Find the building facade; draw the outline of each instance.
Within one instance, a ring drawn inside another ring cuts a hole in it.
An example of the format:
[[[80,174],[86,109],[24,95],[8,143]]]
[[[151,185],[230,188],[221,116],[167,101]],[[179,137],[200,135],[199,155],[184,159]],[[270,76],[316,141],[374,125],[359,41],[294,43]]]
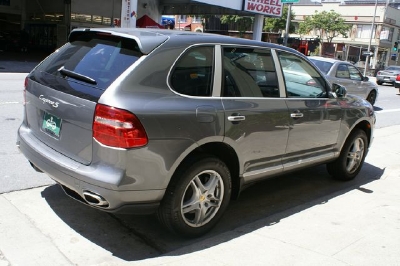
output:
[[[200,15],[209,14],[240,14],[241,10],[235,10],[224,7],[205,4],[200,1],[182,0],[0,0],[0,39],[4,32],[8,33],[18,39],[18,35],[29,34],[29,46],[34,49],[51,51],[65,43],[67,36],[72,29],[79,27],[106,27],[134,25],[135,21],[146,15],[156,22],[162,24],[162,15],[181,15],[186,16],[186,20],[178,21],[177,26],[185,26],[183,30],[190,28],[191,31],[202,31],[202,24],[198,19]],[[219,5],[223,2],[230,4],[234,0],[225,0],[214,3]]]
[[[121,25],[124,12],[124,4],[130,3],[131,7],[126,17],[137,19],[146,15],[158,23],[162,23],[161,19],[162,15],[175,15],[175,29],[197,31],[204,31],[201,16],[209,14],[217,15],[232,14],[243,15],[240,11],[213,5],[207,5],[206,1],[217,4],[239,5],[240,0],[229,0],[219,1],[203,0],[200,4],[196,1],[186,0],[0,0],[0,32],[24,32],[29,34],[29,41],[32,48],[51,51],[65,43],[70,30],[79,27],[111,27]],[[310,16],[317,12],[332,10],[340,14],[352,27],[347,38],[341,37],[335,37],[327,55],[339,58],[357,63],[360,67],[364,67],[365,57],[363,53],[370,47],[373,54],[368,68],[373,69],[387,65],[400,65],[398,52],[393,49],[395,42],[399,43],[400,37],[400,0],[299,0],[299,2],[292,5],[292,11],[296,14],[293,22],[298,23],[304,21],[305,17]],[[302,39],[315,39],[317,32],[311,32],[305,36],[291,34],[290,37],[296,37]],[[275,41],[269,37],[261,40],[268,41]],[[246,13],[251,17],[255,14]],[[246,32],[250,37],[251,32]]]
[[[373,53],[369,61],[368,68],[373,69],[381,68],[388,65],[400,65],[398,51],[393,48],[400,38],[400,13],[399,4],[394,1],[382,0],[358,1],[359,0],[345,1],[301,1],[297,4],[293,4],[292,10],[295,14],[294,22],[298,24],[303,21],[307,17],[319,12],[332,10],[340,14],[347,24],[351,24],[351,29],[347,37],[340,36],[333,39],[331,47],[328,47],[325,56],[335,57],[354,62],[361,68],[365,67],[366,56],[362,53],[368,52],[368,46]],[[311,32],[307,35],[291,34],[290,36],[302,39],[313,38],[317,37],[318,32]]]

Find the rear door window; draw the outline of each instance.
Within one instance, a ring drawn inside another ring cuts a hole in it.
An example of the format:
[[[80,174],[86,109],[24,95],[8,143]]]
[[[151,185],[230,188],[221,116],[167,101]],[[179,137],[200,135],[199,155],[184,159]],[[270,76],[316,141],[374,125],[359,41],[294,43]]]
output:
[[[43,63],[38,69],[48,74],[63,78],[70,81],[90,86],[103,91],[115,81],[117,77],[142,56],[138,46],[135,40],[103,33],[89,32],[84,32],[75,36],[73,41],[60,48],[58,52],[54,53],[47,59]],[[62,90],[63,86],[57,86]],[[58,89],[55,85],[54,89]],[[83,90],[91,90],[87,88]],[[63,69],[66,71],[59,71]]]
[[[275,66],[269,49],[263,49],[235,47],[225,47],[223,51],[223,69],[224,73],[223,86],[223,96],[226,97],[279,97],[279,89]]]
[[[335,77],[336,76],[337,78],[350,79],[350,73],[348,68],[347,65],[343,64],[340,64],[337,69]]]
[[[170,78],[170,83],[173,90],[181,94],[192,96],[207,97],[211,96],[212,89],[214,58],[214,47],[210,46],[197,46],[189,49],[177,62]]]

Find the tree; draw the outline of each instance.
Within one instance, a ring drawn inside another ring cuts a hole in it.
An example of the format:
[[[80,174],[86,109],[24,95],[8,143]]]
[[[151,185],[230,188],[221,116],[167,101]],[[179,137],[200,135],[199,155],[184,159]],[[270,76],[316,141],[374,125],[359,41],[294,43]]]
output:
[[[332,10],[330,12],[324,11],[321,12],[315,11],[315,14],[311,16],[307,16],[304,21],[299,24],[299,34],[309,34],[313,30],[317,31],[317,36],[320,40],[320,46],[326,41],[330,44],[335,37],[341,35],[346,39],[352,25],[345,23],[345,19],[341,18],[341,15]],[[322,49],[319,50],[322,51]]]
[[[253,23],[254,18],[252,17],[247,17],[235,15],[225,15],[221,17],[221,23],[223,24],[234,23],[237,25],[240,37],[243,37],[245,32],[249,29]]]
[[[289,10],[288,5],[284,5],[283,11],[282,12],[282,16],[278,18],[269,17],[265,18],[264,27],[264,31],[269,32],[273,32],[277,33],[281,30],[282,30],[286,29],[286,25],[288,10]],[[289,27],[289,33],[291,33],[295,32],[295,28],[294,23],[290,22]],[[295,15],[291,10],[290,19],[292,21],[294,19]]]

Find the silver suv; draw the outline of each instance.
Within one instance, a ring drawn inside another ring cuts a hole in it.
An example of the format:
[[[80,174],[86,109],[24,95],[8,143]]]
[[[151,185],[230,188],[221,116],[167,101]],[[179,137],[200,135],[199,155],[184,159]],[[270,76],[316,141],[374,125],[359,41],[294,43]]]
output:
[[[237,197],[241,190],[252,183],[277,175],[319,164],[327,164],[327,170],[335,179],[352,180],[360,171],[372,139],[375,117],[372,105],[357,96],[346,96],[345,87],[327,82],[324,76],[306,57],[292,49],[268,43],[216,35],[164,30],[140,29],[77,29],[70,34],[69,42],[41,62],[26,78],[24,91],[25,103],[24,119],[18,131],[17,145],[35,169],[46,173],[63,187],[68,195],[90,206],[104,211],[141,214],[157,213],[162,224],[175,233],[191,237],[199,236],[210,230],[221,217],[231,199]],[[299,82],[298,75],[309,77],[310,83]],[[292,65],[295,71],[285,72],[282,67]]]

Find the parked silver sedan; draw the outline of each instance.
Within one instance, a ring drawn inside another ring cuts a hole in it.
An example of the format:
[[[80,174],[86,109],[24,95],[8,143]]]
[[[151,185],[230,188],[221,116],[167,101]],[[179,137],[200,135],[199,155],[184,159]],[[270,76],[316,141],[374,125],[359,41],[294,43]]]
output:
[[[338,60],[330,58],[326,58],[317,56],[311,56],[307,58],[309,58],[326,76],[328,80],[332,83],[337,83],[342,85],[346,87],[348,93],[356,95],[361,97],[365,99],[374,105],[377,99],[378,95],[378,86],[374,83],[370,81],[368,77],[363,76],[359,69],[350,63],[345,61]]]
[[[400,73],[400,66],[389,66],[384,69],[385,70],[378,71],[376,77],[376,81],[378,85],[382,85],[384,83],[390,83],[391,85],[395,85],[396,78]]]

